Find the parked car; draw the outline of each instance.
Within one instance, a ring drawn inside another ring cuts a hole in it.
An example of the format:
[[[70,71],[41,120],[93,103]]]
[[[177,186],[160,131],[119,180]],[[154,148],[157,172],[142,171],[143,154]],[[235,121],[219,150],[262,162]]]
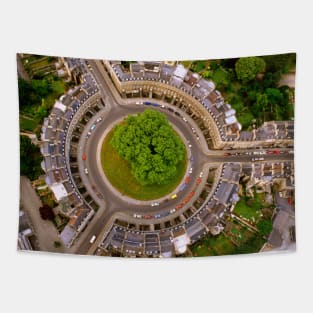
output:
[[[96,237],[97,236],[93,235],[90,240],[90,242],[89,240],[90,244],[94,243],[94,242],[96,238]]]

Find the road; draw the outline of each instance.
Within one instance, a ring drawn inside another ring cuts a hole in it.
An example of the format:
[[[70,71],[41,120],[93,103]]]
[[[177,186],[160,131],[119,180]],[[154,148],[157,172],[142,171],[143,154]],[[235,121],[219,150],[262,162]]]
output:
[[[224,155],[225,151],[210,151],[207,147],[203,148],[203,141],[205,141],[201,131],[187,114],[178,117],[166,108],[158,107],[151,107],[154,109],[163,112],[175,129],[181,133],[182,137],[191,144],[191,148],[186,144],[188,150],[188,156],[192,155],[194,157],[193,170],[190,181],[183,193],[178,194],[178,196],[175,200],[165,201],[161,202],[159,206],[155,207],[151,207],[151,201],[147,202],[141,202],[135,201],[122,195],[112,187],[105,177],[100,163],[99,152],[99,148],[106,134],[116,122],[131,114],[135,114],[143,111],[147,107],[144,105],[136,105],[135,99],[123,99],[116,90],[111,81],[108,75],[103,68],[99,67],[99,63],[90,60],[91,67],[96,80],[100,86],[100,91],[106,103],[106,108],[93,116],[86,126],[80,138],[78,161],[80,173],[84,184],[88,191],[100,206],[93,219],[70,250],[70,252],[81,254],[86,254],[90,247],[89,239],[94,235],[98,237],[114,214],[123,215],[129,220],[135,221],[133,217],[134,213],[145,215],[146,214],[154,214],[168,210],[181,203],[184,197],[195,188],[195,182],[201,171],[207,166],[213,165],[216,166],[226,162],[251,162],[253,158],[262,156],[253,154],[254,151],[260,151],[263,149],[236,150],[228,151],[234,155]],[[287,153],[277,155],[269,154],[262,155],[264,162],[287,161],[293,160],[293,155],[288,153],[289,149],[280,149]],[[87,141],[86,135],[92,125],[100,115],[103,119],[98,124]],[[201,184],[197,189],[194,198],[198,197],[202,190]],[[197,140],[195,135],[192,131],[191,127],[195,128],[201,140]],[[169,108],[171,106],[167,103],[161,101],[152,100]],[[87,160],[82,162],[81,155],[84,152],[87,156]],[[104,195],[104,199],[99,199],[97,195],[99,191]],[[152,220],[141,220],[143,224],[151,224]],[[87,176],[83,171],[86,166],[89,173]],[[186,123],[182,117],[186,117],[187,121]],[[96,186],[96,192],[91,186]],[[158,222],[163,221],[160,218]],[[93,246],[97,247],[95,242]]]
[[[57,248],[54,246],[54,242],[59,240],[58,233],[54,225],[49,221],[45,221],[40,218],[39,208],[43,205],[39,197],[36,193],[31,184],[30,180],[24,176],[20,176],[20,200],[21,206],[26,213],[34,229],[35,234],[38,240],[40,251],[59,252],[66,252],[63,246]]]

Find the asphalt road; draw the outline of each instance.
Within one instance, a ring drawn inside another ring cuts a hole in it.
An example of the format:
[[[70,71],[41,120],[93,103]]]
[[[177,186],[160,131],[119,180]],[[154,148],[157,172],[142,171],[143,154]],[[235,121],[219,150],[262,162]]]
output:
[[[203,142],[204,138],[197,140],[195,134],[192,133],[191,126],[195,127],[200,137],[203,136],[199,129],[188,115],[182,115],[187,118],[188,122],[183,121],[182,117],[178,117],[168,110],[160,107],[151,107],[154,109],[163,112],[167,117],[170,122],[183,136],[191,145],[189,153],[194,157],[193,170],[190,181],[183,193],[180,193],[176,199],[161,203],[156,207],[151,207],[152,204],[143,202],[135,205],[128,199],[122,196],[105,180],[104,176],[97,152],[105,133],[118,121],[130,114],[135,114],[143,111],[147,107],[144,105],[137,106],[134,99],[122,99],[118,94],[108,76],[102,68],[99,69],[98,65],[95,61],[90,61],[93,73],[100,86],[100,90],[107,106],[104,110],[97,113],[87,124],[81,136],[79,144],[79,152],[78,159],[80,174],[87,189],[100,206],[93,219],[70,250],[75,253],[82,254],[86,254],[91,245],[88,240],[94,235],[99,236],[105,226],[114,214],[124,214],[131,220],[134,213],[147,214],[154,214],[168,210],[174,207],[182,201],[195,187],[195,181],[204,167],[211,164],[218,165],[227,162],[251,162],[253,158],[263,157],[264,161],[261,162],[289,161],[293,160],[293,155],[287,152],[294,149],[282,149],[287,153],[276,155],[272,154],[258,155],[253,155],[253,151],[261,151],[262,149],[239,150],[227,151],[235,155],[224,155],[225,151],[212,151],[202,148],[199,142]],[[88,140],[86,140],[86,135],[92,125],[100,115],[104,119],[98,123]],[[84,152],[87,156],[87,160],[82,162],[81,155]],[[202,189],[200,184],[194,197],[196,198]],[[97,195],[99,191],[103,194],[103,199],[99,199]],[[151,224],[151,220],[142,220],[143,223]],[[84,167],[88,168],[88,176],[84,172]],[[169,106],[161,101],[152,101]],[[96,191],[91,187],[96,186]],[[252,153],[248,156],[246,153]]]
[[[41,251],[58,252],[64,252],[65,248],[62,246],[57,249],[54,245],[54,241],[59,241],[58,233],[54,225],[49,221],[45,221],[40,218],[39,208],[43,205],[40,199],[33,188],[29,179],[24,176],[20,176],[20,199],[22,208],[26,212],[29,219],[31,223],[34,228],[35,234],[38,240],[39,246]]]

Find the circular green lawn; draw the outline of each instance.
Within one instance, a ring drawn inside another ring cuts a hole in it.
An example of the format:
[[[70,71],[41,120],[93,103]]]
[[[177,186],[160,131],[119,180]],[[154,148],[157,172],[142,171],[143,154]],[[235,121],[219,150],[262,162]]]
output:
[[[101,152],[101,161],[102,167],[107,178],[114,187],[124,195],[139,200],[146,201],[160,198],[168,194],[174,190],[183,178],[186,170],[187,161],[186,150],[185,151],[183,160],[178,163],[176,175],[175,174],[169,183],[161,185],[153,184],[155,185],[146,185],[144,186],[138,183],[136,179],[132,175],[130,166],[128,162],[120,157],[110,143],[110,141],[114,133],[114,127],[106,136],[103,142]]]

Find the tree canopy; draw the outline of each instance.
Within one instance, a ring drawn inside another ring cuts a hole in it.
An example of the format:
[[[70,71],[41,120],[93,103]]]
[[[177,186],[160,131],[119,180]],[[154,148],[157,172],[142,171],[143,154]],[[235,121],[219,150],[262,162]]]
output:
[[[236,72],[238,79],[245,83],[254,79],[258,73],[265,70],[265,63],[263,59],[259,57],[243,57],[245,58],[241,58],[236,62],[235,67]]]
[[[20,136],[20,175],[24,175],[28,177],[30,180],[34,180],[38,178],[42,173],[41,165],[42,157],[39,148],[31,143],[31,140],[26,136]]]
[[[262,236],[268,236],[272,230],[273,226],[271,221],[269,220],[260,220],[257,225],[257,227],[259,231]]]
[[[164,114],[154,110],[148,109],[136,116],[132,115],[128,116],[123,122],[115,127],[114,134],[110,142],[113,147],[121,157],[129,162],[131,166],[131,170],[133,175],[139,183],[143,185],[154,184],[163,184],[168,183],[171,178],[176,174],[176,168],[178,163],[183,160],[185,151],[184,145],[167,120]]]

